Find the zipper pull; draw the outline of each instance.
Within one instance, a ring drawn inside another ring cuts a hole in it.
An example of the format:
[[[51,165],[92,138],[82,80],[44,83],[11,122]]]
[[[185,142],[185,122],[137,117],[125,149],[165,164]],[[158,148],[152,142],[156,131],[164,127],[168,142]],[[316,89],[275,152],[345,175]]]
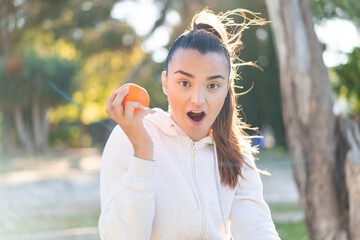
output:
[[[195,157],[196,149],[196,147],[195,142],[192,142],[192,148],[191,146],[192,150],[191,153],[192,157]]]

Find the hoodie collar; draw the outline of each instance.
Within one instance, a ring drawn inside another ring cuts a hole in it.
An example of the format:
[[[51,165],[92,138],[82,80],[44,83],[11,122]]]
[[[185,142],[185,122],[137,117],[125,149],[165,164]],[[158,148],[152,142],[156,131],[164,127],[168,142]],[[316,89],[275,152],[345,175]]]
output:
[[[177,124],[170,116],[170,114],[159,108],[154,108],[152,109],[156,111],[154,114],[149,114],[144,118],[149,121],[157,127],[157,128],[168,136],[177,137],[177,133],[182,139],[189,141],[195,142],[199,145],[209,145],[207,144],[213,145],[214,141],[212,136],[207,136],[197,141],[193,141]],[[176,129],[173,128],[175,127]]]

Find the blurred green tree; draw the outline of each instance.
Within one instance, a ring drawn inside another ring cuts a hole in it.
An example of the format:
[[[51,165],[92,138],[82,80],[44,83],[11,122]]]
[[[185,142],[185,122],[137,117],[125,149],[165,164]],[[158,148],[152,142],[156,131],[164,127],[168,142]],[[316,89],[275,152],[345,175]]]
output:
[[[358,0],[311,0],[310,2],[313,15],[313,19],[319,23],[325,19],[337,18],[346,19],[351,21],[360,28],[360,5]],[[333,30],[336,31],[336,29]]]
[[[14,57],[7,61],[3,57],[0,64],[0,108],[8,112],[12,112],[16,131],[21,142],[30,153],[36,150],[42,150],[46,147],[48,134],[47,111],[51,105],[53,107],[63,103],[63,100],[61,96],[53,93],[47,82],[49,80],[63,89],[71,90],[71,80],[76,72],[76,61],[65,59],[57,55],[52,55],[44,57],[39,56],[34,49],[29,49],[20,56]],[[15,69],[17,63],[19,69]]]
[[[34,76],[41,76],[55,82],[57,87],[71,97],[82,101],[78,103],[83,104],[88,116],[95,111],[100,113],[93,117],[105,117],[104,104],[110,92],[124,81],[126,73],[131,72],[131,62],[134,66],[141,59],[142,51],[138,51],[142,41],[127,24],[111,18],[110,14],[113,6],[117,1],[112,0],[100,1],[87,1],[83,0],[47,2],[38,0],[26,1],[19,1],[5,0],[0,2],[1,37],[0,44],[2,55],[3,66],[9,65],[16,74],[11,74],[1,79],[2,83],[7,84],[7,80],[16,78],[11,88],[4,88],[1,98],[9,98],[20,95],[24,99],[29,98],[22,94],[22,87],[17,85],[31,82]],[[48,103],[49,107],[48,118],[54,129],[59,121],[73,121],[84,120],[79,122],[80,129],[86,123],[98,120],[90,117],[85,120],[84,114],[80,113],[78,109],[68,104],[63,107],[64,101],[59,101],[59,104]],[[16,144],[15,131],[15,108],[11,107],[19,103],[9,101],[1,105],[2,121],[1,141],[3,150],[9,150]],[[73,66],[78,69],[72,69],[79,74],[71,79],[68,86],[62,85],[63,82],[56,81],[56,76],[60,77],[67,72],[63,68],[65,62],[62,58],[69,60],[76,60]],[[18,137],[24,145],[24,131],[17,131]],[[108,76],[109,72],[101,78],[100,73],[104,73],[105,68],[113,72],[112,77]],[[61,97],[52,89],[47,89],[49,95]],[[121,55],[121,61],[126,64],[122,65],[116,64],[116,57]],[[39,96],[47,91],[38,91],[30,94]],[[28,125],[24,123],[25,132],[32,132]],[[33,54],[26,52],[29,46],[33,46]],[[94,69],[90,75],[86,69]],[[27,62],[32,55],[34,61]],[[132,41],[122,41],[125,37]],[[93,82],[100,79],[102,80],[96,84]],[[18,75],[19,68],[24,67]],[[115,67],[122,68],[114,71]],[[98,62],[102,55],[103,60]],[[39,71],[36,75],[34,71]],[[119,75],[119,71],[124,73]],[[29,144],[26,149],[30,149]],[[52,74],[56,72],[60,74]]]
[[[337,78],[332,80],[332,85],[334,90],[340,97],[344,97],[350,102],[351,106],[350,111],[352,115],[356,115],[360,117],[360,83],[359,79],[360,73],[360,47],[356,47],[358,48],[354,48],[352,52],[348,54],[348,62],[340,65],[334,68]]]
[[[329,70],[337,74],[330,74],[332,86],[332,88],[337,97],[343,97],[352,105],[347,113],[358,119],[360,118],[360,90],[358,77],[360,65],[359,64],[360,59],[359,48],[354,48],[352,52],[348,56],[348,63],[337,66]],[[357,28],[360,32],[360,5],[358,0],[310,0],[314,22],[320,23],[327,19],[333,19],[335,18],[350,20]],[[327,49],[325,45],[323,49]]]

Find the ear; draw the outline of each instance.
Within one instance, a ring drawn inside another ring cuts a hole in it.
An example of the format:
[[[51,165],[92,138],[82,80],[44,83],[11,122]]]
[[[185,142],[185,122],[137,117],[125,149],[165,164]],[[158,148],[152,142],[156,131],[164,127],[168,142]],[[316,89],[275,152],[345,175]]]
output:
[[[162,74],[161,79],[162,77],[162,86],[164,94],[167,95],[167,80],[166,71],[163,71]]]

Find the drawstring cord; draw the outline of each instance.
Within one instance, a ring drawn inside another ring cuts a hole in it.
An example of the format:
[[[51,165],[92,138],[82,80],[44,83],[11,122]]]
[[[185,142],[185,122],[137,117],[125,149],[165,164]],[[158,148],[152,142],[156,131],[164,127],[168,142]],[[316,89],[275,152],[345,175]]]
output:
[[[227,233],[227,229],[224,212],[224,208],[222,194],[220,185],[219,168],[218,159],[217,155],[216,144],[214,140],[214,146],[215,164],[215,171],[217,187],[219,202],[220,202],[220,206],[222,218],[224,225],[226,235]]]

